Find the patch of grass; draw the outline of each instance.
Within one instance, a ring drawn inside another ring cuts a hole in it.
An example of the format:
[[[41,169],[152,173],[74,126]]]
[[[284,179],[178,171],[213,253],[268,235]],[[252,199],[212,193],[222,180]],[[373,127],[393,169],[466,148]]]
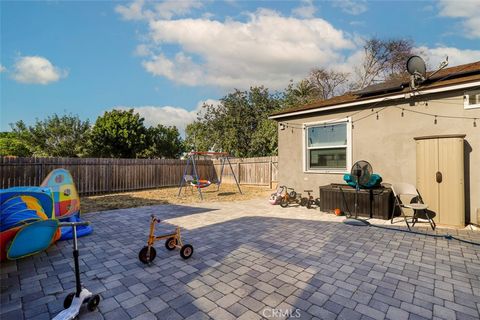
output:
[[[220,189],[217,193],[217,186],[214,184],[202,190],[204,201],[200,200],[198,193],[196,189],[188,187],[182,191],[182,195],[177,197],[178,191],[178,187],[171,187],[148,190],[86,197],[81,197],[81,209],[82,213],[128,208],[144,206],[148,206],[164,204],[187,204],[207,202],[225,202],[240,201],[258,198],[268,199],[269,195],[274,191],[264,186],[259,186],[241,185],[242,194],[239,193],[235,184],[224,184],[220,185]]]

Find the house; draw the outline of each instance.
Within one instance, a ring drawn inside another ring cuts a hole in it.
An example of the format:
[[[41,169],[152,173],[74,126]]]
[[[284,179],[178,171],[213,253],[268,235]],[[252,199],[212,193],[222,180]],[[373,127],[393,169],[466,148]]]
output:
[[[349,172],[354,161],[365,160],[371,163],[374,172],[380,174],[385,182],[406,182],[416,185],[425,200],[433,210],[455,211],[455,215],[462,215],[466,223],[480,224],[480,61],[472,63],[443,69],[428,78],[431,73],[427,73],[427,80],[411,88],[410,81],[392,81],[370,86],[357,92],[352,92],[326,100],[276,112],[268,118],[278,121],[278,147],[279,181],[298,190],[313,189],[318,195],[319,186],[343,182],[343,175]]]

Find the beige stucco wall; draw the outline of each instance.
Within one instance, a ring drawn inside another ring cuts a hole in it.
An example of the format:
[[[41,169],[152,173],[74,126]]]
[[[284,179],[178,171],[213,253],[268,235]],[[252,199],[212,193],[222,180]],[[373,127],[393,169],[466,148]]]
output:
[[[421,101],[428,101],[428,106],[421,102],[412,107],[407,100],[378,105],[374,108],[375,112],[386,106],[390,106],[379,114],[379,120],[373,115],[355,124],[355,119],[371,113],[371,107],[364,107],[365,111],[358,115],[353,117],[354,125],[352,132],[352,163],[359,160],[366,160],[370,162],[374,171],[382,176],[384,182],[405,182],[416,184],[416,145],[413,137],[453,134],[466,134],[465,141],[465,165],[467,190],[466,199],[466,207],[471,209],[466,213],[467,221],[480,224],[480,120],[477,120],[477,127],[473,126],[473,120],[438,118],[435,126],[433,117],[416,114],[405,111],[403,119],[400,111],[393,106],[441,115],[475,117],[480,119],[480,109],[464,109],[463,96],[463,91],[454,93],[438,94],[427,98],[423,97]],[[326,184],[343,182],[343,174],[309,173],[304,172],[304,146],[303,129],[287,128],[279,131],[279,182],[295,188],[300,192],[306,189],[313,189],[318,196],[318,187]],[[345,118],[360,109],[354,109],[331,110],[319,113],[294,117],[277,119],[280,122],[301,125],[305,123]]]

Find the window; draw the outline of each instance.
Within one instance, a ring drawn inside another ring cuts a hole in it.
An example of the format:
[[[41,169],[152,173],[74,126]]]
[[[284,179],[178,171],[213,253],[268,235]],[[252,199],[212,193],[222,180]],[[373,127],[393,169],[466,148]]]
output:
[[[470,91],[466,91],[464,97],[464,107],[465,109],[474,108],[480,108],[480,90],[474,90]]]
[[[350,161],[349,132],[350,130],[348,121],[341,122],[309,125],[306,126],[306,171],[339,172],[343,172],[347,170]]]

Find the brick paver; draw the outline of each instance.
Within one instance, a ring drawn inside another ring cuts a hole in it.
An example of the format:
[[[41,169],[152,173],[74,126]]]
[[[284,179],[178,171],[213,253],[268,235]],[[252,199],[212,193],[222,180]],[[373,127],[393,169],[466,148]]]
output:
[[[280,319],[289,318],[312,319],[416,319],[436,317],[444,319],[480,318],[480,247],[455,241],[369,227],[356,227],[342,224],[340,218],[304,208],[282,208],[270,206],[264,201],[255,200],[235,203],[210,203],[198,206],[165,205],[113,211],[84,215],[84,219],[90,220],[94,228],[93,234],[79,240],[82,281],[88,289],[100,294],[102,299],[98,310],[90,313],[82,308],[81,319]],[[49,319],[61,310],[65,295],[74,289],[70,241],[57,243],[45,252],[22,260],[5,262],[1,266],[0,319]],[[177,225],[181,226],[185,242],[193,244],[195,252],[191,259],[183,260],[177,251],[167,251],[162,242],[156,243],[157,258],[150,266],[138,262],[138,251],[145,245],[150,214],[155,213],[166,224],[159,227],[159,231],[170,231]],[[480,242],[480,232],[460,230],[446,230],[457,236]],[[436,233],[446,233],[439,228]]]

